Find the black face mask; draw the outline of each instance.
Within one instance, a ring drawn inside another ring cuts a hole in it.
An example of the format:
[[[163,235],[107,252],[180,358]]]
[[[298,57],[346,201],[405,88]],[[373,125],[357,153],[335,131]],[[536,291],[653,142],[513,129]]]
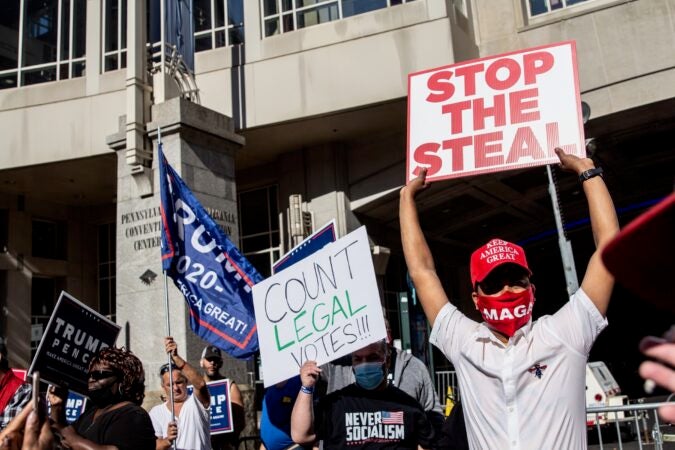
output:
[[[88,393],[89,398],[96,408],[101,408],[118,402],[118,396],[112,390],[110,386],[101,389],[89,390]]]

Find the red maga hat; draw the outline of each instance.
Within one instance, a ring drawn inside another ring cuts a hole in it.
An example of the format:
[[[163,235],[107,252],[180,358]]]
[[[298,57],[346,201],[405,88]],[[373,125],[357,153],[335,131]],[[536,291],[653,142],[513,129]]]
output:
[[[498,239],[493,239],[473,252],[470,261],[470,272],[472,284],[475,288],[476,283],[484,280],[490,272],[500,265],[508,263],[519,265],[528,271],[529,275],[532,274],[528,265],[523,248],[513,243]]]

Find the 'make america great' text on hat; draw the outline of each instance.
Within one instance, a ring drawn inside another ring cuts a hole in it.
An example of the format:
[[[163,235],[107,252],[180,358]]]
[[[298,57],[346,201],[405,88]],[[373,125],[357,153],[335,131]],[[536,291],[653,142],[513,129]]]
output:
[[[474,250],[470,260],[470,271],[472,286],[475,286],[477,282],[483,281],[492,270],[501,265],[507,263],[516,264],[526,269],[531,276],[531,272],[526,259],[524,250],[518,245],[499,239],[493,239],[475,251]]]

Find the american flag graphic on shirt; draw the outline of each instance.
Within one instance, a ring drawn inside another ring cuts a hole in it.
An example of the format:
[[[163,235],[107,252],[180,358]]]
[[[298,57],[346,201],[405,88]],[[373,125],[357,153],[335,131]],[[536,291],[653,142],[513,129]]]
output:
[[[403,411],[390,412],[388,411],[381,411],[381,418],[382,424],[404,424],[403,417]]]

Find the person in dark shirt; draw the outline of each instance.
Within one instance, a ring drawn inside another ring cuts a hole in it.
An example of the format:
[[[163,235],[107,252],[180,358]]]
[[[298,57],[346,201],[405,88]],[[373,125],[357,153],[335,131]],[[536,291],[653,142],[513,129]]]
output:
[[[88,374],[88,394],[91,405],[72,425],[67,426],[63,406],[64,396],[58,395],[54,389],[50,389],[51,416],[68,446],[74,450],[108,450],[112,448],[120,450],[155,450],[155,436],[151,420],[147,412],[140,406],[144,398],[145,380],[143,367],[141,361],[129,351],[122,348],[103,348],[91,361]]]
[[[232,411],[233,431],[229,433],[219,434],[211,436],[211,444],[213,450],[229,450],[237,447],[239,435],[245,427],[245,410],[241,392],[234,380],[230,380],[230,388],[229,393]],[[203,349],[200,361],[200,365],[204,371],[203,378],[205,382],[218,381],[226,378],[220,371],[224,363],[221,350],[213,345],[208,345]]]
[[[344,388],[321,398],[313,409],[313,392],[321,370],[314,361],[308,361],[301,367],[300,374],[302,384],[291,416],[291,436],[296,443],[304,445],[323,440],[323,449],[361,448],[366,449],[405,449],[430,448],[434,438],[433,428],[420,404],[406,393],[388,383],[387,376],[389,357],[386,341],[381,340],[352,353],[352,364],[356,381]]]

